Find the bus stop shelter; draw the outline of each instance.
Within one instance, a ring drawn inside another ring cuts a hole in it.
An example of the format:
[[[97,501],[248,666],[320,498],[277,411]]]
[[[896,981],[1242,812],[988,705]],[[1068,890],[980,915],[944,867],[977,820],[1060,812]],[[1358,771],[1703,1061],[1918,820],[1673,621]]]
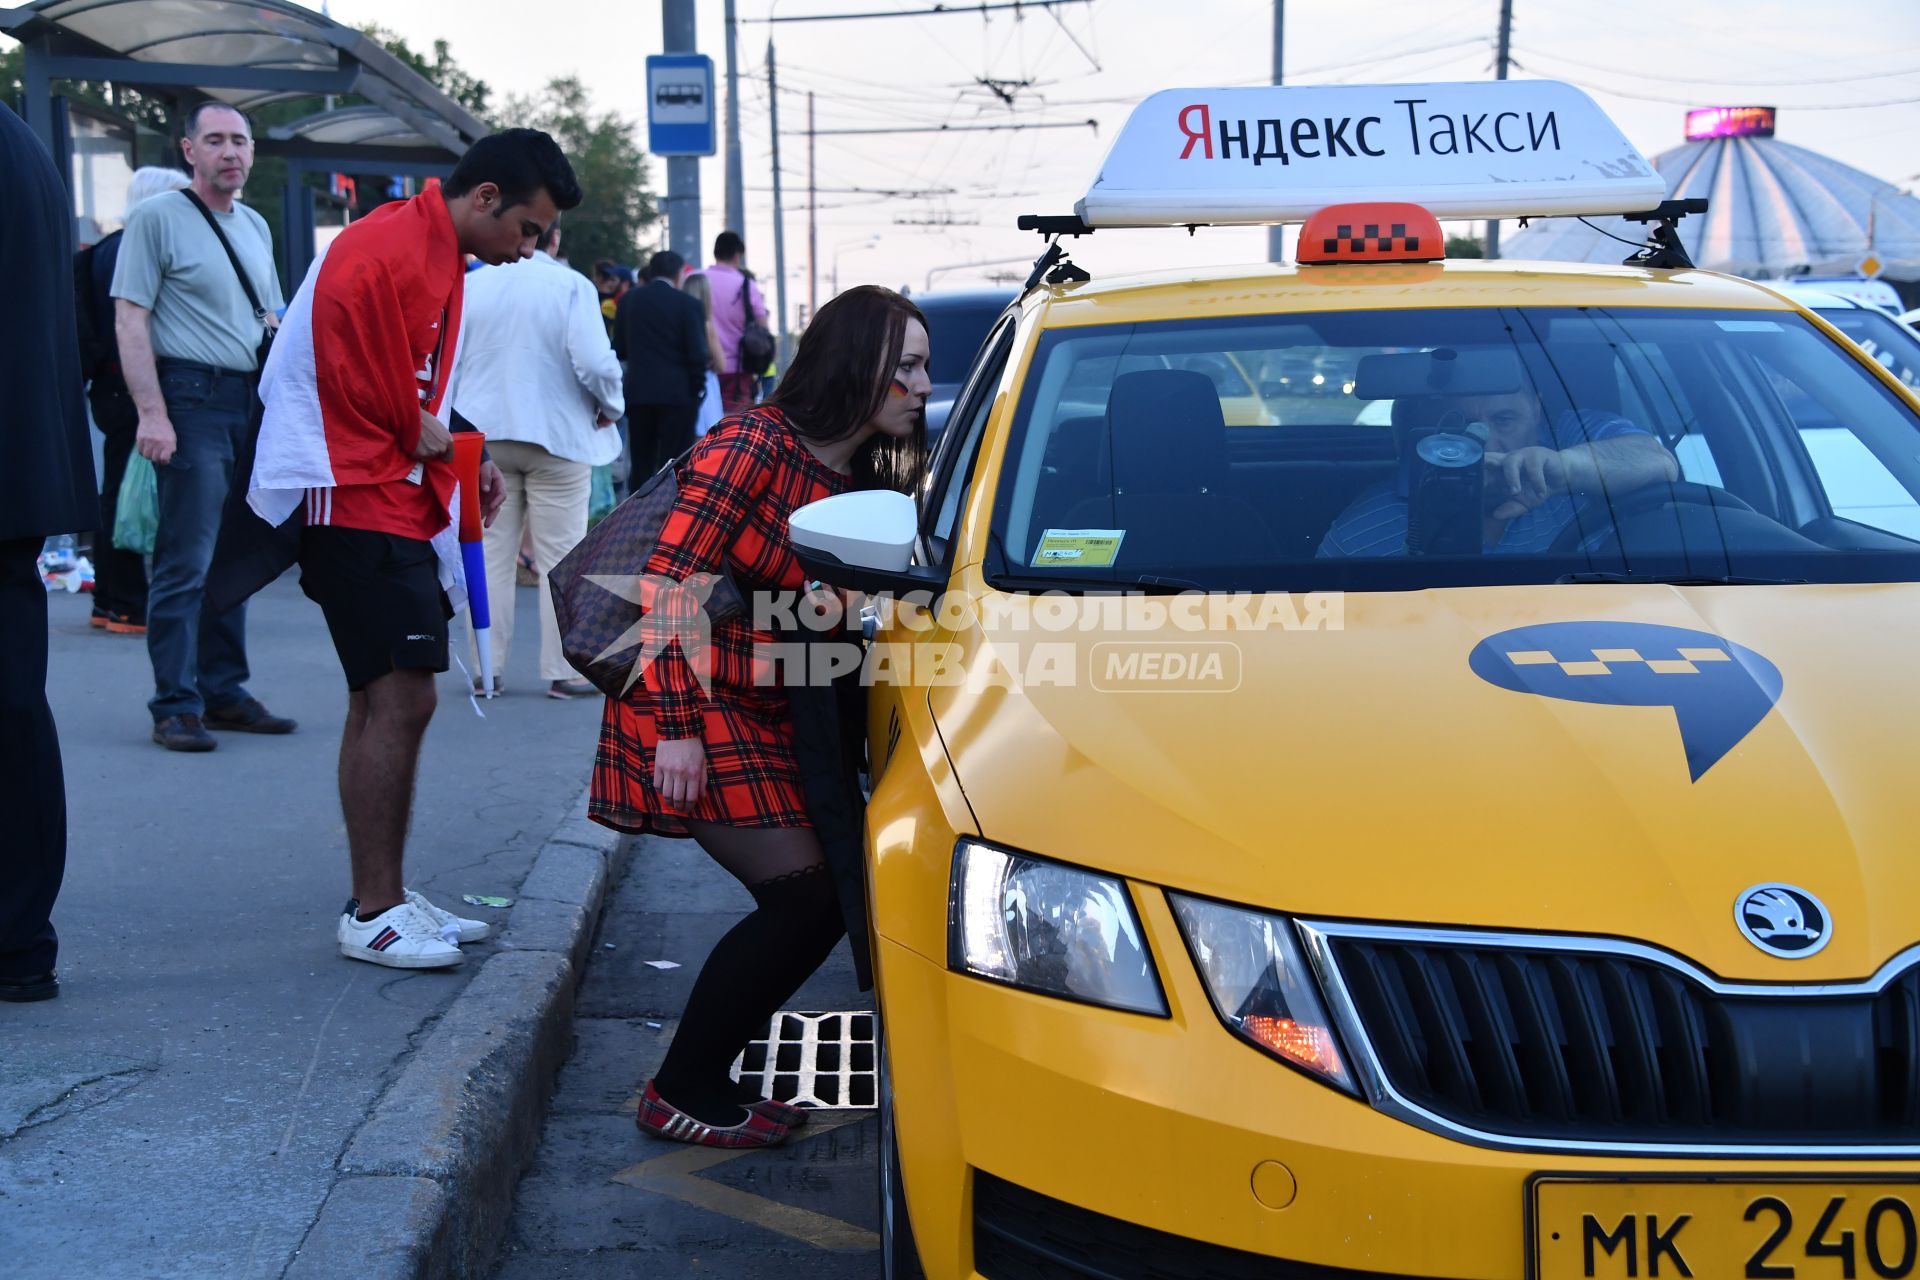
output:
[[[24,54],[23,117],[46,146],[77,197],[86,172],[84,145],[76,147],[75,108],[59,90],[61,81],[104,82],[164,103],[173,121],[201,99],[219,99],[247,112],[291,100],[352,96],[363,101],[316,111],[291,122],[256,130],[256,155],[281,157],[288,167],[282,198],[283,284],[289,298],[303,278],[315,253],[316,193],[304,180],[311,173],[358,172],[422,178],[443,175],[488,127],[370,37],[287,0],[36,0],[20,7],[0,8],[0,32],[21,42]]]

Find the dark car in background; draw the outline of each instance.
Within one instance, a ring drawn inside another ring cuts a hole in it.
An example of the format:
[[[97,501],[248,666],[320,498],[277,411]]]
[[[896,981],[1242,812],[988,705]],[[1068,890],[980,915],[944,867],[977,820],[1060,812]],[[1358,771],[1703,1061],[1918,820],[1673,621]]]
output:
[[[947,291],[915,295],[912,300],[927,318],[931,348],[930,370],[933,381],[932,392],[926,407],[927,428],[930,441],[939,437],[954,399],[990,327],[1018,296],[1012,289],[995,290]]]

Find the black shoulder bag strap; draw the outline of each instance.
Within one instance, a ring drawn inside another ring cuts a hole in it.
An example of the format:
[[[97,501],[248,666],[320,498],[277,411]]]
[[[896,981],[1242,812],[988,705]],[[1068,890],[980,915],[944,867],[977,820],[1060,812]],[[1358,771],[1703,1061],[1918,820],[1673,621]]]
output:
[[[263,368],[273,335],[273,327],[269,321],[269,316],[231,244],[207,205],[190,187],[180,191],[199,211],[219,241],[263,330],[262,335],[256,349],[256,377]]]

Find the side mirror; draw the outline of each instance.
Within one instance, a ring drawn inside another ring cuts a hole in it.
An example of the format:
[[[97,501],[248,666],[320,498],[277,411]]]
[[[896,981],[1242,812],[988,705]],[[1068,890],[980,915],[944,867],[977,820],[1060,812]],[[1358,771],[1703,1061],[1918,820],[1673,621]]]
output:
[[[790,515],[787,528],[797,558],[811,576],[834,585],[873,594],[900,594],[937,588],[941,583],[934,570],[910,565],[917,524],[917,506],[910,496],[889,490],[866,490],[836,495],[800,508]]]

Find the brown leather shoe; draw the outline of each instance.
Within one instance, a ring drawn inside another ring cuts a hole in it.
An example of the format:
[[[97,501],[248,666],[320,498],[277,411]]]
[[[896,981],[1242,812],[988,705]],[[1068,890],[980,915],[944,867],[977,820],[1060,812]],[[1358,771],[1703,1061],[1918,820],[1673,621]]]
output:
[[[171,751],[184,752],[205,752],[214,750],[218,745],[202,724],[201,717],[189,713],[165,718],[154,724],[152,741]]]
[[[294,720],[272,715],[257,699],[249,698],[240,703],[220,708],[208,708],[204,717],[208,728],[260,734],[279,735],[292,733],[297,726]]]

